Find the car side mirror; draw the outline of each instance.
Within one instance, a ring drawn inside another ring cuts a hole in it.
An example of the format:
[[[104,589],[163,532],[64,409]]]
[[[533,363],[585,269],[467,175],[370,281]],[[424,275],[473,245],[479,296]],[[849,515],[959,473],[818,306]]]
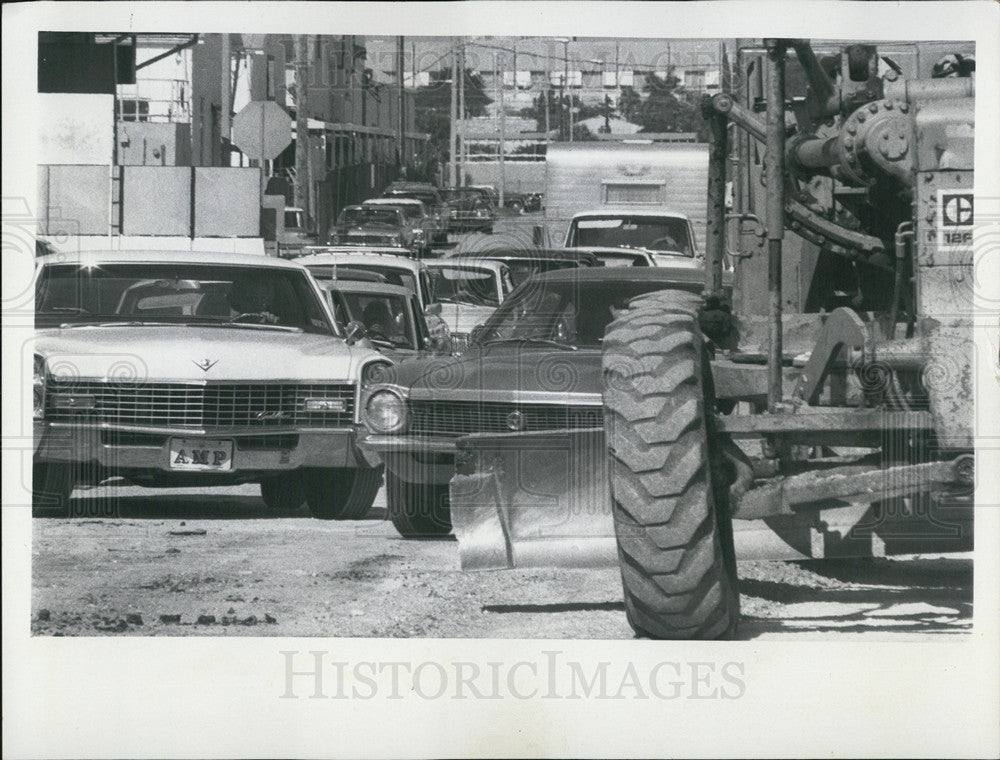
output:
[[[469,343],[476,343],[481,336],[485,333],[486,328],[484,324],[479,324],[472,329],[469,336]]]
[[[442,312],[442,305],[439,303],[431,303],[426,306],[424,310],[424,316],[439,316]]]
[[[360,321],[352,320],[346,325],[346,341],[348,345],[353,345],[366,336],[366,328]]]

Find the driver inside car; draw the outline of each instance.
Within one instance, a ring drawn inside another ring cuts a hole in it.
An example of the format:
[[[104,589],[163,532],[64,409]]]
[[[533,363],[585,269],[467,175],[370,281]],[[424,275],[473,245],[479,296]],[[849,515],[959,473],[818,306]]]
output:
[[[262,324],[278,324],[280,320],[274,312],[275,306],[275,292],[271,282],[257,278],[247,278],[242,280],[234,281],[230,290],[229,298],[231,307],[235,312],[233,321],[243,316],[251,316],[259,318]]]

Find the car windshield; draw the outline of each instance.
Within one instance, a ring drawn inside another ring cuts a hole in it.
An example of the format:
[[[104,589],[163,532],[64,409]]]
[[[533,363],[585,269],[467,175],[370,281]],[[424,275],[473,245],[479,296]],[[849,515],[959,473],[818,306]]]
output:
[[[620,247],[642,248],[654,251],[674,252],[693,257],[693,249],[688,233],[688,225],[685,219],[667,217],[619,216],[578,219],[573,222],[569,245],[575,247]]]
[[[396,206],[404,215],[407,219],[418,219],[424,215],[424,213],[422,205],[414,203],[410,203],[406,204],[403,204]]]
[[[543,280],[525,286],[509,299],[490,317],[477,340],[480,345],[499,341],[552,342],[583,348],[600,346],[608,325],[634,296],[672,286],[661,281],[582,281],[570,280],[548,281]]]
[[[304,218],[304,214],[302,211],[292,210],[286,210],[284,213],[284,225],[286,229],[300,229],[305,227]]]
[[[312,285],[305,272],[275,267],[215,265],[186,263],[51,264],[43,267],[37,281],[35,322],[38,327],[98,324],[158,324],[268,326],[330,335],[334,330]]]
[[[441,302],[461,303],[479,306],[490,306],[495,307],[499,305],[495,271],[488,269],[457,267],[436,267],[431,269],[431,276],[433,280],[433,291],[435,300]]]
[[[340,224],[348,226],[383,225],[397,227],[401,225],[400,211],[396,208],[364,207],[366,208],[346,209],[341,213]]]
[[[351,262],[343,265],[357,272],[368,272],[381,275],[388,284],[404,287],[416,294],[417,290],[416,278],[412,270],[395,267]],[[311,265],[307,267],[316,278],[324,280],[336,279],[334,271],[338,265],[325,265]]]
[[[439,205],[439,202],[433,193],[407,190],[394,190],[386,192],[385,197],[397,198],[413,198],[422,202],[425,206],[430,207]]]
[[[390,345],[395,348],[415,349],[411,316],[406,299],[402,295],[342,292],[341,296],[347,310],[349,320],[359,321],[365,325],[367,337],[376,344]]]
[[[573,268],[577,266],[576,261],[551,259],[523,259],[519,260],[510,260],[506,262],[510,273],[512,284],[516,287],[533,275],[560,269]]]

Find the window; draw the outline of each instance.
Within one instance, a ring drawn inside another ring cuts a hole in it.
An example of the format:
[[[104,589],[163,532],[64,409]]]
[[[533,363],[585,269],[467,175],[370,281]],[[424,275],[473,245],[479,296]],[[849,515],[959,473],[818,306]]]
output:
[[[149,120],[149,101],[141,99],[124,99],[119,101],[121,118],[122,121],[145,122]]]
[[[604,200],[605,204],[659,204],[663,202],[663,183],[616,183],[604,182],[605,196]]]

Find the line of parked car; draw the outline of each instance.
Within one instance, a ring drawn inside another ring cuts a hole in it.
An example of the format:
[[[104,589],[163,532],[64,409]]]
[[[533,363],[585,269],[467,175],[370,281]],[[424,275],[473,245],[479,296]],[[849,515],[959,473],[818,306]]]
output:
[[[612,231],[645,238],[664,230],[646,230],[639,216],[616,222],[605,215],[573,220],[565,248],[522,250],[500,244],[487,251],[427,259],[424,254],[451,229],[489,224],[496,212],[484,187],[440,191],[427,184],[394,183],[378,198],[343,209],[335,245],[304,247],[294,260],[197,252],[95,252],[41,256],[38,261],[34,363],[34,508],[65,514],[73,488],[115,477],[146,486],[260,484],[262,498],[273,508],[292,508],[304,503],[318,519],[354,519],[367,513],[385,477],[391,519],[404,536],[449,532],[447,484],[455,467],[456,437],[477,432],[532,431],[594,423],[600,418],[600,345],[605,326],[632,296],[661,288],[699,289],[700,276],[686,219],[672,233],[690,242],[669,246],[677,262],[657,261],[654,247],[609,246]],[[551,386],[565,374],[573,387]]]

